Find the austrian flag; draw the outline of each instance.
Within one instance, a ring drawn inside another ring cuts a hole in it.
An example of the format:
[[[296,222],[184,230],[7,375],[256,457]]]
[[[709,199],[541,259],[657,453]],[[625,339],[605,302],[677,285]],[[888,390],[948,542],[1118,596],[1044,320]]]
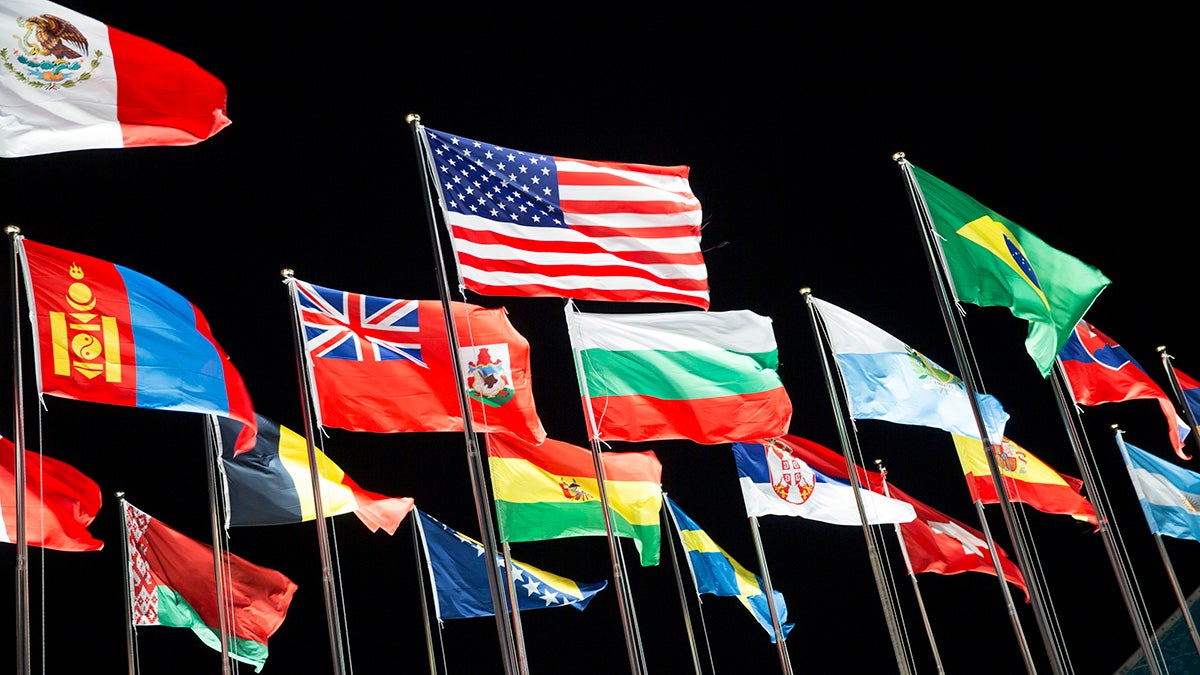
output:
[[[464,430],[443,306],[439,301],[393,299],[341,291],[295,280],[296,309],[304,331],[307,361],[316,389],[315,407],[320,424],[353,431],[388,432]],[[489,309],[465,303],[452,303],[464,389],[470,400],[474,429],[483,432],[508,433],[537,445],[546,437],[536,412],[530,384],[528,341],[510,325],[505,309]]]

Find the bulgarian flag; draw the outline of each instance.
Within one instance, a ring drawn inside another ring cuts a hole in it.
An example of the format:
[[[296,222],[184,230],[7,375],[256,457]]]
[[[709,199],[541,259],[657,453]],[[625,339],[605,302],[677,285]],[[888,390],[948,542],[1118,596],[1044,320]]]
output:
[[[778,375],[778,351],[770,319],[749,311],[600,314],[577,312],[570,303],[565,310],[570,339],[578,360],[583,395],[590,401],[593,439],[635,441],[687,439],[703,444],[751,441],[786,435],[792,415],[792,405]]]
[[[1006,437],[1001,445],[993,447],[1008,498],[1013,501],[1023,503],[1042,512],[1069,515],[1078,520],[1091,523],[1099,528],[1097,516],[1093,506],[1080,494],[1083,486],[1081,479],[1059,474],[1023,447]],[[951,433],[973,502],[998,503],[995,487],[981,441]]]
[[[220,615],[217,604],[218,592],[215,581],[213,548],[185,536],[124,501],[133,626],[156,625],[190,628],[208,647],[221,651]],[[226,642],[232,659],[254,665],[257,673],[261,671],[268,655],[267,640],[282,624],[298,586],[278,571],[258,566],[226,552],[224,558],[225,595],[232,600],[227,616],[233,626]]]
[[[226,88],[222,82],[188,58],[148,40],[124,32],[68,8],[45,0],[5,0],[0,7],[0,84],[0,157],[17,157],[86,149],[192,145],[209,138],[231,123],[226,113]]]
[[[594,459],[590,450],[550,439],[536,446],[511,436],[496,434],[486,434],[493,491],[501,540],[507,542],[533,541],[579,536],[606,535]],[[633,538],[643,567],[657,565],[660,559],[662,493],[661,486],[662,465],[652,451],[602,453],[605,493],[610,507],[612,527],[616,535]]]

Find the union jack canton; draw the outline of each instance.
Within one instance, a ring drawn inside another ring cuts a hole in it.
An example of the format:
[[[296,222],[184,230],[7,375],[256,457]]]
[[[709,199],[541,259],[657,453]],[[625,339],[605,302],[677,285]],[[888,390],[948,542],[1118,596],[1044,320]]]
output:
[[[421,332],[418,320],[419,301],[391,299],[330,289],[294,279],[307,351],[312,357],[359,361],[380,361],[407,360],[423,367],[429,367],[422,359],[420,344],[412,341]]]

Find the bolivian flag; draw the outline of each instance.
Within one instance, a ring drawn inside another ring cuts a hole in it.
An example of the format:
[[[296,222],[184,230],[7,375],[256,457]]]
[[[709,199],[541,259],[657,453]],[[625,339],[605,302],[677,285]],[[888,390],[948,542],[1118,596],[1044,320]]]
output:
[[[593,455],[588,449],[549,439],[536,447],[511,436],[486,434],[494,497],[502,542],[517,542],[606,534]],[[633,538],[643,566],[658,565],[660,557],[662,493],[661,486],[662,465],[652,451],[638,452],[604,452],[601,456],[605,477],[606,496],[612,512],[612,524],[615,535]]]

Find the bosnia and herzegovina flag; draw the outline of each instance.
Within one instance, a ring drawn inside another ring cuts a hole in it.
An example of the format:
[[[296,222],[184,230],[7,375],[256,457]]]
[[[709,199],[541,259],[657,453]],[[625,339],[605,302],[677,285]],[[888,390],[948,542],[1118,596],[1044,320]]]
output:
[[[24,259],[30,306],[36,320],[39,392],[72,399],[123,406],[213,414],[230,418],[244,425],[237,440],[237,453],[254,447],[255,425],[253,402],[241,377],[215,338],[203,314],[183,296],[157,281],[125,267],[89,256],[22,239],[18,239],[18,255]]]
[[[235,455],[226,450],[221,453],[227,482],[231,526],[255,526],[294,523],[315,520],[316,511],[306,438],[264,416],[257,415],[258,434],[256,446],[251,451]],[[326,517],[353,512],[372,532],[382,528],[392,535],[413,507],[413,498],[389,497],[363,489],[319,449],[314,449],[321,490],[321,505]],[[228,447],[236,437],[240,424],[219,419],[223,447]]]
[[[435,600],[435,614],[438,619],[468,618],[494,615],[483,545],[445,525],[423,511],[416,509],[417,522],[425,553]],[[502,576],[510,571],[513,576],[511,587],[515,588],[517,607],[520,611],[557,607],[572,607],[580,611],[586,608],[593,596],[607,586],[607,581],[591,583],[578,583],[568,578],[547,572],[516,560],[497,555],[496,564]]]
[[[1048,377],[1057,356],[1065,345],[1073,328],[1110,281],[1103,273],[1068,254],[1051,247],[1035,235],[939,179],[909,163],[914,178],[938,233],[940,247],[959,300],[978,305],[1008,307],[1015,316],[1030,321],[1025,346],[1044,377]]]
[[[606,535],[594,458],[589,450],[551,439],[537,446],[508,435],[486,434],[487,450],[501,540],[511,542],[543,540],[577,536]],[[610,509],[612,527],[616,535],[633,538],[643,566],[657,565],[660,560],[662,492],[661,485],[662,466],[653,451],[631,452],[602,452],[601,459],[605,476],[605,493]]]

